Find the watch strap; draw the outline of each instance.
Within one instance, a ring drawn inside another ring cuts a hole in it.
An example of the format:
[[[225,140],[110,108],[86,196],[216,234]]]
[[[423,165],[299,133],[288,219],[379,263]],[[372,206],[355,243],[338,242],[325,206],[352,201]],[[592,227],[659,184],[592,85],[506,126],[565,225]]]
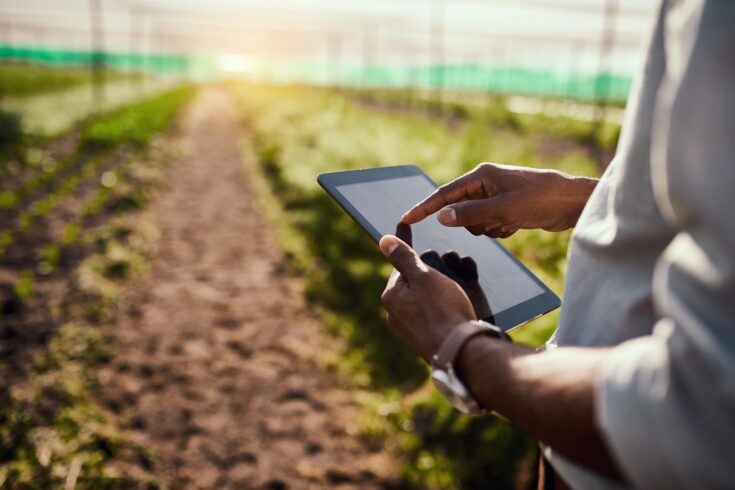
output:
[[[491,325],[479,322],[466,322],[453,329],[445,339],[433,360],[436,366],[442,369],[446,369],[449,364],[453,363],[460,350],[467,341],[476,336],[484,334],[499,338],[501,338],[502,331],[496,328],[490,329]]]

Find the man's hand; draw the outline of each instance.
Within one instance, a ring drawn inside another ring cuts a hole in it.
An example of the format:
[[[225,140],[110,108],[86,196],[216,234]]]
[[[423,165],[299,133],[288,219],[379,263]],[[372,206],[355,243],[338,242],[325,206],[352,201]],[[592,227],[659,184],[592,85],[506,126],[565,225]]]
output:
[[[589,178],[574,177],[554,170],[544,170],[487,163],[483,163],[470,172],[443,186],[403,215],[402,223],[413,224],[438,211],[438,221],[447,226],[463,226],[476,235],[485,234],[494,238],[506,238],[520,229],[540,228],[549,231],[562,231],[575,225],[597,181]]]
[[[438,350],[445,338],[451,330],[462,323],[476,319],[470,300],[460,286],[453,280],[425,264],[414,251],[403,241],[392,235],[385,235],[380,242],[380,249],[396,269],[391,276],[381,299],[388,313],[388,322],[393,331],[406,341],[426,362],[430,363],[432,357]]]
[[[539,439],[574,461],[614,479],[621,478],[595,424],[595,397],[598,372],[610,349],[557,348],[550,352],[538,353],[527,347],[482,336],[471,338],[460,351],[455,362],[459,377],[483,407],[491,408],[509,419],[531,435]],[[423,262],[410,246],[395,236],[385,235],[380,242],[381,250],[395,268],[381,299],[389,314],[387,323],[428,363],[451,330],[461,324],[475,319],[472,306],[466,294],[456,282]]]

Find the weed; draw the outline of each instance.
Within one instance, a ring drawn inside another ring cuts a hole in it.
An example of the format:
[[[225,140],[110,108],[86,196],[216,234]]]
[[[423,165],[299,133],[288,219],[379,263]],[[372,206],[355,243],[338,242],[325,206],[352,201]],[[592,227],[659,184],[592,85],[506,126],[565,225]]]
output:
[[[34,278],[32,271],[24,271],[20,276],[16,283],[15,288],[15,293],[20,300],[23,301],[27,300],[32,294],[33,290]]]
[[[63,245],[69,245],[73,243],[77,240],[79,236],[80,228],[79,224],[75,223],[70,223],[63,229],[61,241]]]
[[[15,193],[11,191],[4,191],[0,193],[0,209],[6,209],[11,208],[17,204],[18,200]]]

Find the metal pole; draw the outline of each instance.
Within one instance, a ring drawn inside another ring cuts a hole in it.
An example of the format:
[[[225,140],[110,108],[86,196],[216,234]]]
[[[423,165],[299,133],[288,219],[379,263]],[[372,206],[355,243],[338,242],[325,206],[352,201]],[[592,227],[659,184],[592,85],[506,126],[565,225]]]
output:
[[[499,93],[504,96],[509,94],[510,89],[510,76],[511,78],[510,69],[510,65],[508,55],[508,50],[507,45],[503,45],[500,51],[500,63],[499,80],[498,84],[499,88]]]
[[[619,7],[619,0],[607,0],[604,13],[604,29],[600,49],[600,55],[598,72],[595,87],[595,97],[598,107],[596,121],[592,129],[591,135],[596,140],[596,144],[593,144],[593,153],[600,169],[604,169],[608,162],[604,161],[604,155],[600,140],[602,132],[603,124],[606,118],[606,107],[608,103],[609,93],[609,78],[611,71],[612,60],[611,57],[615,42],[615,27],[617,15]]]
[[[105,67],[104,50],[104,29],[102,17],[102,0],[89,0],[90,22],[91,31],[92,53],[91,65],[92,71],[93,86],[95,101],[99,108],[104,100],[104,71]]]
[[[156,71],[156,75],[160,80],[163,70],[165,57],[163,57],[164,49],[164,44],[161,32],[160,22],[155,22],[153,28],[151,38],[154,45],[153,52],[155,59],[154,65]]]
[[[363,87],[366,88],[369,84],[370,80],[369,73],[370,69],[376,64],[376,48],[377,26],[373,24],[366,24],[363,30],[363,51],[362,55],[363,59],[362,64],[363,70]]]
[[[331,65],[329,70],[332,80],[328,80],[331,84],[336,86],[341,83],[341,62],[342,34],[338,32],[333,32],[329,34],[328,41],[328,63]]]
[[[161,55],[162,53],[161,65],[162,73],[163,77],[168,78],[170,74],[169,75],[170,65],[170,43],[167,34],[166,29],[164,23],[158,28],[159,32],[158,36],[160,40],[159,43],[161,47]]]
[[[601,42],[598,73],[595,85],[595,98],[600,108],[600,115],[604,117],[604,109],[608,101],[609,93],[609,78],[612,65],[612,61],[611,57],[615,42],[616,21],[619,8],[619,0],[607,0],[604,12],[604,21],[603,34]]]
[[[567,73],[566,90],[566,98],[571,99],[575,99],[579,98],[579,94],[577,92],[577,83],[579,75],[578,64],[579,66],[579,59],[581,52],[580,45],[574,42],[571,46],[570,53],[569,68]]]
[[[2,23],[3,37],[3,44],[6,46],[11,46],[12,44],[12,23],[10,21]]]
[[[141,67],[141,63],[143,60],[143,21],[143,12],[142,8],[138,6],[134,6],[130,11],[130,26],[129,37],[130,63],[131,75],[136,74],[137,76],[131,78],[131,84],[136,84],[139,86],[142,84],[143,78]]]
[[[141,16],[142,28],[141,26],[142,33],[141,37],[143,46],[143,56],[142,65],[144,77],[144,82],[148,81],[155,68],[153,56],[153,27],[152,16],[146,15],[146,11],[142,11]]]
[[[444,7],[443,0],[431,0],[431,61],[433,76],[432,83],[435,89],[435,101],[441,104],[443,98],[444,78]]]
[[[3,47],[9,50],[8,57],[11,60],[13,56],[11,44],[12,40],[12,25],[9,21],[2,24],[3,30],[3,42],[4,46]],[[3,97],[3,91],[0,87],[0,101]],[[0,57],[0,58],[2,60],[6,56]]]

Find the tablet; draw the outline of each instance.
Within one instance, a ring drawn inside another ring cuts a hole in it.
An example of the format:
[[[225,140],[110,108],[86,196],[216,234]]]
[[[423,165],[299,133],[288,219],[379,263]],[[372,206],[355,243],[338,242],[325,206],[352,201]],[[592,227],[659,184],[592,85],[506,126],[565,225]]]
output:
[[[491,311],[490,321],[506,331],[559,307],[561,303],[556,295],[495,239],[484,236],[475,236],[463,228],[446,227],[440,224],[433,215],[410,227],[414,248],[419,254],[431,249],[440,254],[452,251],[462,256],[471,257],[476,264],[479,287],[484,295]],[[396,233],[396,227],[403,213],[432,193],[438,186],[416,165],[395,166],[319,174],[317,180],[326,191],[377,243],[383,235]]]

